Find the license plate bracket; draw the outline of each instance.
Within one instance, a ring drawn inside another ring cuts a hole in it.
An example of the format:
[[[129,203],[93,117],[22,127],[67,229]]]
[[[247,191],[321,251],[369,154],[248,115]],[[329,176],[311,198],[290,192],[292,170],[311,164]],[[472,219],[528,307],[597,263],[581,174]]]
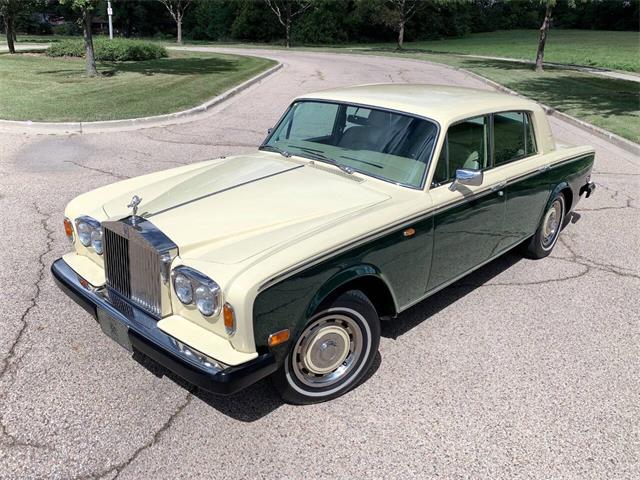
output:
[[[133,351],[128,331],[128,326],[118,320],[102,309],[98,309],[97,312],[98,322],[102,330],[106,335],[128,351],[131,352]]]

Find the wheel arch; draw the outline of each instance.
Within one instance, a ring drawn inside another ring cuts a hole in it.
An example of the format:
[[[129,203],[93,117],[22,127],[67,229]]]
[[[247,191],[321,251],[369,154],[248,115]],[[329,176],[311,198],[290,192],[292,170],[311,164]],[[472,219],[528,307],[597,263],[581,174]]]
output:
[[[553,201],[559,193],[563,193],[565,200],[565,216],[569,214],[573,205],[573,192],[570,184],[564,180],[559,183],[553,188],[549,197],[542,212],[538,223],[541,221],[546,211],[550,208]]]
[[[350,290],[360,290],[367,296],[376,309],[379,317],[395,317],[399,311],[395,295],[380,270],[370,264],[362,264],[347,268],[335,274],[319,288],[306,310],[307,318],[314,314],[320,307],[336,298],[343,293]]]

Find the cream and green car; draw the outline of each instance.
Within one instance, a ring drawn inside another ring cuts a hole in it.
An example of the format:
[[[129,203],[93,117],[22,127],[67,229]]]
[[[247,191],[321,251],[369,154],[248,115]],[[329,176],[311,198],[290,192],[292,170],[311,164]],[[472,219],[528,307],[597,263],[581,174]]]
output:
[[[589,196],[596,186],[589,179],[595,156],[593,148],[561,146],[554,142],[544,111],[537,104],[517,97],[477,90],[423,85],[366,85],[330,90],[297,97],[255,153],[208,161],[126,180],[84,194],[71,201],[65,211],[65,231],[74,249],[53,264],[52,273],[62,289],[95,317],[104,332],[126,348],[146,355],[200,388],[229,395],[269,375],[286,401],[305,404],[335,398],[357,385],[370,369],[379,345],[381,319],[393,321],[400,313],[516,246],[529,258],[544,258],[553,249],[566,219],[582,195]]]

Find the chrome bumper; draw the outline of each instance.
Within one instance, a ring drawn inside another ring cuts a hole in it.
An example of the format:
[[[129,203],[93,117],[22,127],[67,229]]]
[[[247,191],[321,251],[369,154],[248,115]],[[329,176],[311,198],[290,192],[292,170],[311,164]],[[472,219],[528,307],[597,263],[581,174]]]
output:
[[[57,285],[72,299],[98,320],[98,311],[125,326],[132,349],[149,357],[189,382],[205,390],[222,394],[232,394],[273,373],[277,368],[274,356],[270,353],[265,353],[250,361],[238,366],[228,366],[187,347],[158,328],[156,319],[122,299],[104,289],[95,289],[82,278],[62,259],[57,259],[50,268]]]

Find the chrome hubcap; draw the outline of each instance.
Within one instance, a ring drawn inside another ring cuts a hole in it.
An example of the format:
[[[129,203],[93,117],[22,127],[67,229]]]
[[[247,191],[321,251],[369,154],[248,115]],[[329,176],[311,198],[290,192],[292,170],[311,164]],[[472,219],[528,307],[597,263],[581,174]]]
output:
[[[553,203],[551,207],[547,212],[543,221],[543,228],[542,232],[543,236],[543,247],[550,247],[554,242],[556,237],[559,232],[561,225],[563,209],[562,202],[557,198]]]
[[[328,386],[336,383],[348,375],[354,368],[362,352],[363,340],[362,333],[357,323],[350,317],[339,314],[327,314],[311,323],[301,335],[294,349],[293,372],[298,380],[307,386],[321,387]]]

